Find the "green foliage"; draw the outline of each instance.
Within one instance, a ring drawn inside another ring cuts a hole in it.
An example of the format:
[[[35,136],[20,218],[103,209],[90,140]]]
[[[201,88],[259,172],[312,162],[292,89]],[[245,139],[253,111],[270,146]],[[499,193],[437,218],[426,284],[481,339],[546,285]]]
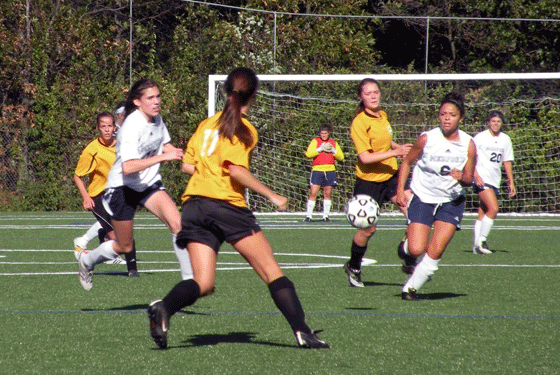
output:
[[[0,210],[18,208],[55,210],[80,208],[80,199],[70,178],[81,148],[94,137],[94,119],[98,112],[112,109],[125,95],[130,82],[146,75],[161,83],[163,98],[162,114],[170,130],[174,145],[183,146],[198,124],[207,114],[207,74],[225,74],[235,66],[249,66],[260,74],[283,73],[413,73],[424,68],[425,19],[408,18],[391,21],[360,17],[380,15],[401,16],[535,17],[556,20],[560,18],[560,11],[553,0],[499,2],[446,0],[437,7],[424,0],[402,2],[354,0],[330,1],[240,1],[238,6],[279,13],[250,12],[178,1],[134,0],[133,25],[130,25],[127,0],[79,0],[68,2],[9,0],[0,3],[0,108],[0,131],[4,134],[0,152]],[[560,64],[560,31],[558,22],[509,22],[452,21],[431,19],[429,71],[485,72],[492,71],[557,71]],[[558,122],[555,102],[518,111],[515,123],[528,128],[528,135],[543,127],[542,136],[548,139],[529,153],[535,162],[546,163],[546,172],[527,173],[526,179],[532,183],[557,184],[557,135],[549,125]],[[387,91],[386,102],[428,102],[434,98],[424,96],[421,86],[414,92],[403,89],[413,84],[402,83]],[[185,180],[173,162],[163,167],[168,188],[174,197],[180,195]],[[420,111],[412,116],[406,112],[391,114],[392,122],[433,124],[431,114]],[[508,91],[497,87],[465,90],[471,95],[482,98],[495,98]],[[333,98],[348,92],[333,92],[326,88],[314,88],[299,93]],[[546,201],[545,206],[556,210],[556,197],[526,197]],[[456,83],[431,88],[435,99]],[[345,124],[352,113],[334,113]],[[534,98],[542,97],[544,89],[531,89]],[[284,139],[295,146],[308,140]],[[354,16],[350,18],[328,17],[341,14]],[[412,139],[414,134],[398,134],[406,139]],[[133,39],[130,45],[129,32],[132,26]],[[132,72],[129,66],[130,50],[132,54]],[[320,17],[307,17],[302,14],[316,14]]]

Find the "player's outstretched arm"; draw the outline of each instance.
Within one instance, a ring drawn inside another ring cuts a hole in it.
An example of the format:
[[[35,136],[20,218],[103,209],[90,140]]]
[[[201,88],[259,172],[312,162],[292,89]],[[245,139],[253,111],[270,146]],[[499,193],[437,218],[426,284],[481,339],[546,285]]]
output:
[[[277,207],[278,211],[285,211],[287,208],[287,198],[279,195],[275,193],[253,176],[245,167],[233,164],[229,164],[228,166],[231,178],[243,186],[250,189],[266,198]]]

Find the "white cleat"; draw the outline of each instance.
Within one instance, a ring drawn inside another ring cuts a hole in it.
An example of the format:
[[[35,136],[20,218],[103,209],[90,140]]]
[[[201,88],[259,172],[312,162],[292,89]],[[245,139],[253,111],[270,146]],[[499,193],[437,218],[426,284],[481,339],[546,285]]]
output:
[[[492,254],[492,251],[491,251],[480,246],[474,246],[472,250],[473,254],[480,254],[484,255],[488,254]]]
[[[86,252],[82,251],[78,253],[78,272],[79,280],[83,288],[88,291],[92,289],[93,285],[93,269],[87,268],[83,262],[82,257]]]

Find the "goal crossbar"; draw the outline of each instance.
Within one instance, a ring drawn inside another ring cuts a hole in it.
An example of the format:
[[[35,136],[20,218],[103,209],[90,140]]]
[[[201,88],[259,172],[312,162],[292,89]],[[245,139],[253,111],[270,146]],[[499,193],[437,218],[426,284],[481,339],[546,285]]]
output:
[[[374,78],[380,81],[437,81],[480,80],[519,80],[560,79],[560,72],[545,72],[541,73],[455,73],[433,74],[327,74],[323,75],[305,74],[269,74],[257,75],[260,81],[358,81],[367,78]],[[208,82],[208,116],[210,117],[216,113],[215,103],[216,91],[216,82],[224,82],[228,75],[209,75]]]

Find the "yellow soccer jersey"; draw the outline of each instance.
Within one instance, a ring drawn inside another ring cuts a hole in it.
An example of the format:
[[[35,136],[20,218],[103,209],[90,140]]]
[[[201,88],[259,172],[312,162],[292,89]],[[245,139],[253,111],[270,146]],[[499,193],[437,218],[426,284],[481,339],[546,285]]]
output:
[[[88,194],[92,197],[96,197],[104,191],[107,181],[107,177],[116,157],[114,145],[109,147],[102,144],[98,138],[88,144],[81,153],[77,166],[74,173],[80,177],[89,176]]]
[[[218,113],[200,123],[197,129],[188,142],[183,159],[184,163],[195,165],[195,172],[189,179],[186,189],[181,198],[183,202],[193,196],[202,196],[226,201],[233,205],[240,207],[247,207],[244,195],[246,189],[230,177],[227,163],[238,165],[249,169],[250,153],[257,143],[258,134],[255,128],[244,117],[243,122],[249,129],[253,137],[253,144],[248,148],[235,137],[232,142],[227,138],[219,135],[219,126],[218,119],[222,112]]]
[[[376,153],[386,152],[391,149],[392,135],[392,129],[390,124],[384,111],[379,111],[379,117],[368,115],[365,111],[361,111],[354,119],[351,126],[351,137],[353,141],[358,155],[366,151],[370,151]],[[392,157],[376,163],[366,164],[360,163],[359,158],[356,167],[356,176],[366,181],[381,182],[386,181],[396,173],[398,168],[396,157]]]

